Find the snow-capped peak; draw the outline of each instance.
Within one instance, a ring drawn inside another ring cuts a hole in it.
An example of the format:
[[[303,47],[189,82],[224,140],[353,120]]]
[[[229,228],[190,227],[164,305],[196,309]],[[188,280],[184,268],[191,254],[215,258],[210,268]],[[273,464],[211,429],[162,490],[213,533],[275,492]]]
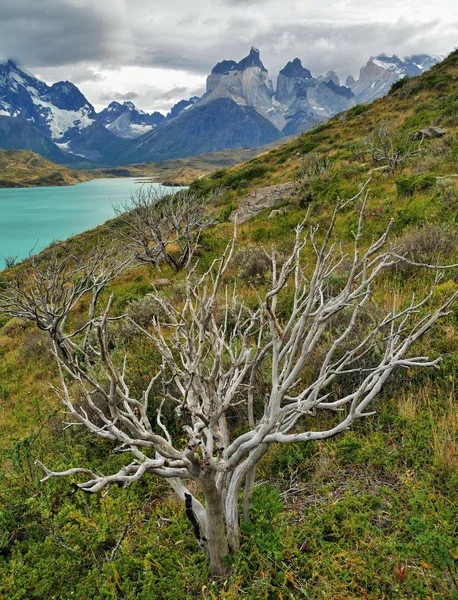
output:
[[[45,83],[18,66],[12,59],[0,62],[0,112],[13,117],[21,116],[34,125],[43,133],[52,140],[64,143],[95,122],[96,115],[92,106],[75,86],[70,81],[60,82],[50,86]]]

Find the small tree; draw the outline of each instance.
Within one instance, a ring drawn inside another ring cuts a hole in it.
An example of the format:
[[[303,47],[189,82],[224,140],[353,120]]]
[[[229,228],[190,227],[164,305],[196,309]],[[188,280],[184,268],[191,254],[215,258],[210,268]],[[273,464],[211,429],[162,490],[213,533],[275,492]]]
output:
[[[39,329],[48,333],[51,340],[60,351],[65,352],[70,349],[67,339],[66,329],[68,317],[83,298],[89,298],[86,323],[71,335],[84,334],[81,344],[85,348],[95,315],[100,293],[130,264],[132,256],[122,257],[115,248],[98,248],[83,256],[74,254],[64,246],[60,249],[54,248],[46,257],[32,256],[25,272],[19,277],[7,281],[0,290],[0,312],[33,321]]]
[[[235,244],[235,237],[218,260],[201,276],[195,267],[187,273],[185,297],[178,307],[157,294],[153,295],[164,318],[155,318],[148,330],[136,325],[160,353],[161,363],[152,365],[149,381],[141,395],[133,395],[124,360],[110,350],[110,309],[113,297],[97,316],[91,311],[85,324],[76,331],[69,330],[67,315],[85,289],[95,298],[104,278],[96,277],[93,284],[78,285],[64,263],[57,264],[58,275],[34,272],[32,278],[2,292],[0,301],[3,312],[32,320],[50,333],[60,372],[60,386],[55,390],[69,414],[69,425],[85,427],[95,436],[109,441],[132,458],[118,473],[103,475],[82,467],[57,473],[38,461],[45,474],[43,482],[53,477],[84,476],[77,487],[89,493],[108,489],[111,484],[129,486],[147,474],[165,478],[185,504],[199,544],[208,557],[213,575],[225,572],[224,557],[240,545],[239,493],[243,490],[243,519],[248,519],[256,466],[272,443],[307,442],[326,439],[348,430],[355,422],[374,414],[373,402],[396,368],[435,366],[440,360],[410,354],[411,347],[447,312],[456,294],[433,312],[418,318],[418,314],[433,293],[399,311],[394,308],[367,331],[360,324],[379,275],[403,259],[398,246],[388,245],[388,229],[364,251],[361,245],[365,200],[364,200],[351,256],[344,255],[332,238],[336,219],[347,203],[340,200],[321,244],[316,227],[306,233],[305,222],[298,226],[293,249],[280,266],[275,251],[270,252],[271,280],[264,290],[258,290],[256,306],[246,302],[236,285],[226,283]],[[313,426],[317,413],[329,412],[334,416],[330,426]],[[334,275],[345,263],[348,267],[338,289],[331,285]],[[183,431],[177,432],[170,413],[184,423]],[[304,266],[303,256],[307,249],[308,266]],[[93,273],[90,261],[84,267]],[[82,335],[90,327],[91,336]]]
[[[132,194],[129,201],[117,209],[118,219],[116,225],[116,230],[121,240],[133,253],[140,262],[150,264],[157,265],[164,261],[175,271],[181,270],[192,256],[195,250],[202,232],[215,222],[208,212],[207,207],[211,199],[210,197],[204,198],[196,192],[188,189],[172,194],[162,196],[154,186],[144,185]]]
[[[4,265],[6,269],[14,267],[16,265],[18,257],[17,255],[15,256],[12,255],[2,256],[4,263]]]
[[[333,164],[332,160],[328,155],[317,153],[308,153],[303,156],[300,164],[295,173],[296,179],[299,183],[312,179],[322,177],[327,177],[331,172]]]
[[[377,164],[381,163],[382,167],[394,174],[398,170],[402,171],[409,159],[413,156],[421,152],[423,139],[424,138],[416,139],[411,135],[402,131],[389,129],[386,124],[381,124],[363,141],[363,147],[370,155],[373,163]]]

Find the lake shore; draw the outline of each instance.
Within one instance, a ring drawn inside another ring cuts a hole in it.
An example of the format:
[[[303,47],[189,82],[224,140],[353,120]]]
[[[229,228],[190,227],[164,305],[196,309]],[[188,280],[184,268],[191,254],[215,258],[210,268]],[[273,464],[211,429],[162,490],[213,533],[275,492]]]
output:
[[[0,257],[12,257],[19,261],[29,256],[31,249],[34,255],[49,245],[81,233],[102,224],[116,216],[116,208],[126,204],[139,185],[151,182],[142,178],[95,179],[70,186],[59,187],[9,188],[0,189]],[[182,186],[170,188],[152,182],[163,195],[177,190]]]

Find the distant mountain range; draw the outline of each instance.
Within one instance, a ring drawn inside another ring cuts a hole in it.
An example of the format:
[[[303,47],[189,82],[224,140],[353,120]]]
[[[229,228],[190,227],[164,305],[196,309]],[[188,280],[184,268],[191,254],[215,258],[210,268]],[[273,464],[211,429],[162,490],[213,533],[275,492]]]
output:
[[[156,112],[149,114],[136,108],[132,102],[125,102],[121,105],[119,102],[113,101],[108,107],[99,113],[99,122],[106,127],[109,131],[122,138],[130,139],[138,137],[150,131],[155,127],[161,124],[166,118],[160,112]]]
[[[11,60],[0,62],[0,148],[9,149],[21,148],[34,151],[49,159],[62,164],[90,161],[98,165],[117,165],[177,158],[230,148],[254,147],[268,144],[285,136],[298,134],[359,103],[370,101],[387,93],[394,82],[405,76],[417,76],[440,61],[441,57],[424,54],[401,58],[382,55],[372,57],[360,71],[359,80],[349,76],[344,87],[335,72],[330,71],[324,76],[314,77],[297,57],[280,70],[275,91],[257,48],[252,48],[248,56],[241,61],[225,60],[215,66],[207,79],[206,93],[200,98],[196,97],[178,102],[166,117],[157,111],[149,114],[139,109],[131,102],[113,102],[99,114],[76,86],[67,80],[49,86],[24,70]]]
[[[402,59],[395,55],[391,57],[382,54],[375,57],[371,57],[365,66],[360,69],[359,79],[356,82],[352,76],[348,77],[346,81],[346,86],[350,88],[354,94],[356,103],[360,103],[369,102],[388,93],[393,83],[406,76],[412,77],[421,75],[422,73],[441,61],[444,57],[426,54],[414,55]]]

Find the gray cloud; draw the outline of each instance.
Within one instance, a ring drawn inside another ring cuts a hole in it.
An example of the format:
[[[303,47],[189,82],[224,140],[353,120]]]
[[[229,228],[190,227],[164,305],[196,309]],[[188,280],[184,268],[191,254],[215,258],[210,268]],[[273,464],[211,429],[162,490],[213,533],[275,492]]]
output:
[[[68,80],[76,84],[83,82],[99,82],[103,81],[104,77],[102,73],[91,67],[82,64],[77,66],[69,65],[54,67],[47,67],[34,69],[34,74],[39,78],[51,81],[64,80]],[[23,66],[28,67],[28,64]]]
[[[134,101],[135,105],[149,112],[159,111],[165,114],[169,111],[171,107],[182,99],[187,99],[194,96],[200,96],[205,92],[204,88],[190,88],[183,86],[174,87],[169,90],[164,92],[160,90],[152,85],[148,85],[140,92],[133,92],[122,93],[110,90],[100,93],[94,101],[100,108],[105,106],[114,100],[121,102],[126,101]]]
[[[184,97],[188,92],[188,88],[184,87],[175,87],[170,90],[156,95],[155,99],[159,101],[160,100],[169,101],[174,99],[178,97]]]
[[[383,52],[403,55],[418,52],[447,53],[455,47],[458,36],[458,7],[453,0],[438,0],[432,5],[412,0],[374,0],[369,4],[363,0],[268,0],[194,0],[191,10],[188,0],[98,0],[14,0],[0,0],[0,58],[13,57],[30,70],[50,80],[69,79],[77,83],[83,82],[89,100],[95,103],[109,93],[100,84],[106,74],[127,65],[193,73],[204,86],[206,76],[215,64],[224,59],[241,60],[253,44],[260,49],[262,59],[273,80],[286,63],[297,55],[315,76],[333,68],[343,79],[349,74],[357,75],[359,68],[373,55]],[[137,93],[138,106],[170,106],[183,83],[177,73],[168,92],[164,92],[164,85],[139,78],[138,84],[129,86],[121,94]],[[122,89],[113,83],[113,89]]]
[[[141,95],[136,92],[129,92],[125,93],[113,92],[111,93],[104,93],[99,96],[99,100],[103,102],[110,102],[114,100],[123,102],[124,101],[132,101],[139,98]]]

